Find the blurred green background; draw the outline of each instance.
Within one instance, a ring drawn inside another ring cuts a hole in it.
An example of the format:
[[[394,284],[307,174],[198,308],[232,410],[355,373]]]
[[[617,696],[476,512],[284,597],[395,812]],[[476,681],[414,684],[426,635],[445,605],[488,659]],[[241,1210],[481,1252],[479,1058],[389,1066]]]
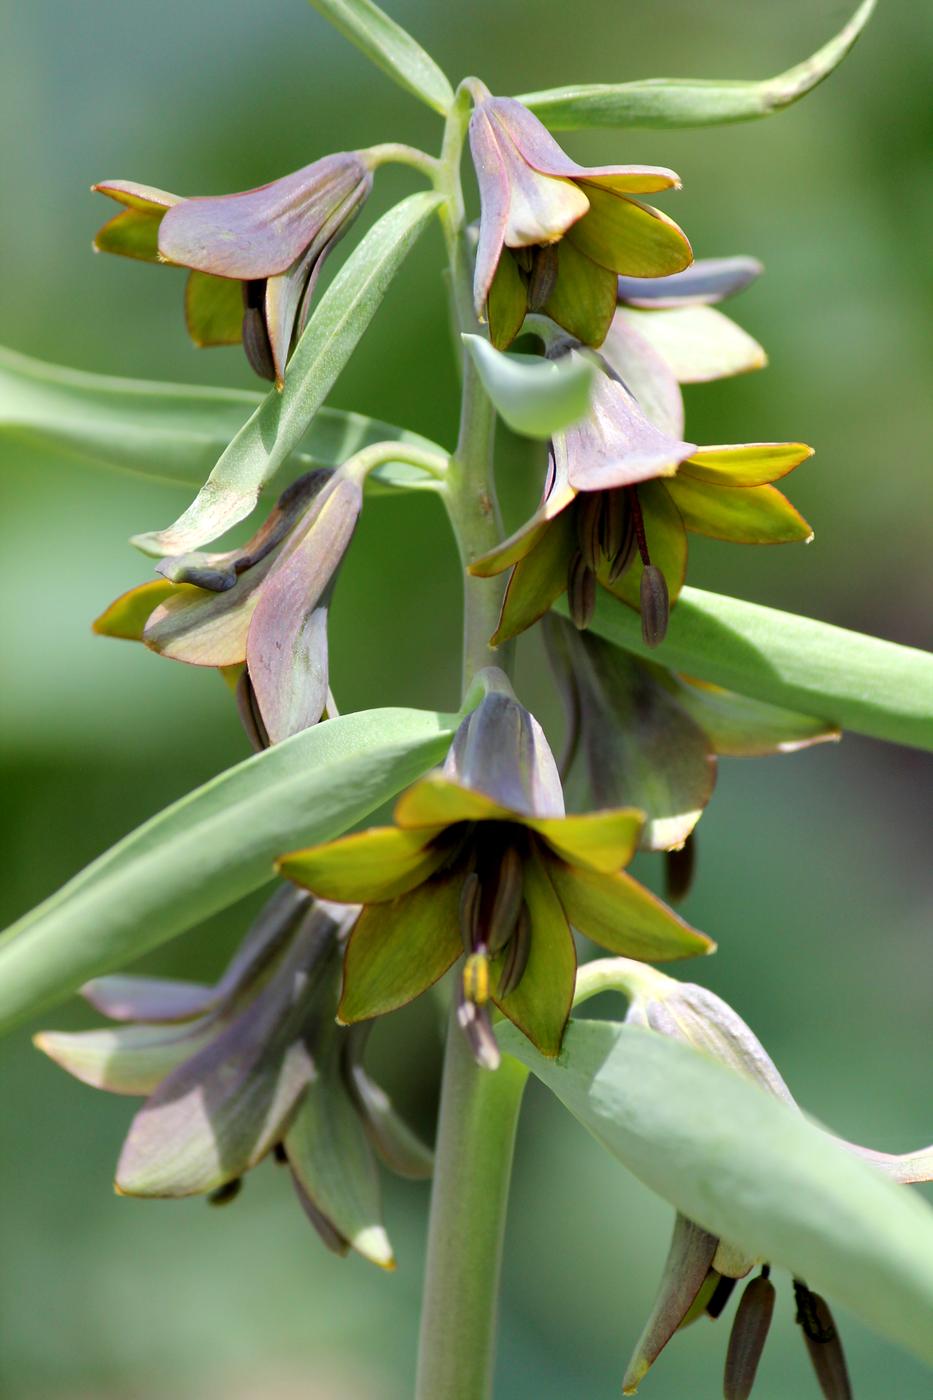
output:
[[[698,132],[570,134],[565,144],[581,160],[655,162],[678,169],[685,189],[664,204],[688,230],[698,256],[748,252],[763,258],[768,272],[731,310],[771,353],[766,373],[689,392],[689,432],[699,442],[801,437],[819,454],[790,481],[790,494],[817,529],[809,549],[694,548],[690,581],[922,646],[929,567],[927,270],[930,12],[910,0],[881,0],[880,12],[841,71],[801,105],[767,122]],[[401,1266],[393,1278],[325,1254],[272,1165],[256,1170],[234,1209],[117,1200],[109,1181],[133,1104],[79,1086],[35,1053],[24,1030],[5,1041],[0,1061],[5,1147],[0,1162],[0,1391],[11,1400],[403,1399],[411,1393],[426,1200],[424,1188],[390,1184],[385,1209]],[[87,192],[92,180],[124,176],[185,193],[219,193],[260,184],[334,149],[393,139],[435,145],[438,121],[365,64],[302,0],[162,0],[161,4],[13,0],[5,6],[0,63],[2,341],[25,353],[106,373],[252,387],[239,351],[194,352],[183,331],[180,274],[90,254],[91,234],[113,210]],[[803,1105],[848,1138],[899,1151],[929,1137],[929,964],[923,932],[929,896],[919,754],[849,737],[841,744],[779,759],[721,764],[718,793],[700,831],[700,874],[685,913],[720,940],[717,959],[689,972],[726,996],[759,1032]],[[30,907],[125,831],[247,751],[223,686],[214,677],[90,635],[89,621],[114,595],[147,576],[148,564],[125,544],[130,533],[166,524],[185,502],[174,491],[5,447],[2,514],[4,923]],[[672,1212],[621,1171],[559,1108],[532,1089],[522,1122],[506,1256],[497,1395],[509,1400],[612,1397],[655,1290]],[[649,6],[612,0],[389,1],[452,77],[478,71],[496,92],[655,75],[761,77],[800,60],[841,25],[852,5],[830,0],[660,0]],[[373,501],[341,578],[332,624],[333,684],[342,709],[387,703],[453,706],[457,692],[459,582],[441,512],[431,500]],[[439,237],[432,232],[407,265],[331,400],[453,440],[457,387],[447,351]],[[411,1116],[429,1130],[434,1107],[436,1026],[427,1005],[382,1026],[378,1060]],[[642,1389],[656,1400],[716,1397],[728,1325],[702,1322],[671,1345]],[[920,1400],[931,1392],[920,1366],[841,1316],[857,1394]],[[761,1400],[816,1395],[782,1278],[778,1316],[755,1393]],[[244,907],[147,958],[145,968],[208,978],[222,963],[249,917]],[[535,642],[521,651],[521,693],[558,737],[560,721]],[[386,171],[367,217],[416,185],[411,173]],[[91,1024],[88,1012],[70,1005],[42,1021],[60,1027]]]

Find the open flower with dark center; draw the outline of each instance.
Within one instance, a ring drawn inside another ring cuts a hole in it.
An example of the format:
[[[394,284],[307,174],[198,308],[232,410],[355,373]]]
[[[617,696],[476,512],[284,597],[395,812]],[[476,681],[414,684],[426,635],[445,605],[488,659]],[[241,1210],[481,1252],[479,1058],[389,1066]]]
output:
[[[609,362],[603,361],[588,417],[553,437],[549,454],[549,470],[541,505],[531,519],[506,541],[470,565],[470,573],[486,577],[512,568],[493,645],[509,639],[536,622],[565,591],[575,625],[584,629],[592,617],[598,585],[641,612],[644,641],[657,646],[666,633],[669,610],[683,586],[687,562],[687,532],[744,544],[772,544],[811,539],[813,531],[791,504],[772,484],[812,454],[812,449],[800,443],[756,443],[698,448],[651,423]],[[580,353],[560,342],[548,354]]]
[[[477,84],[481,94],[470,119],[469,138],[480,191],[481,213],[474,282],[476,313],[487,316],[492,344],[504,350],[518,334],[527,311],[543,312],[583,343],[600,345],[615,312],[618,274],[650,278],[679,272],[690,264],[693,255],[683,231],[668,217],[630,196],[679,187],[679,179],[671,170],[650,166],[583,167],[570,159],[538,119],[514,99],[492,97]]]
[[[495,1065],[498,1055],[489,1029],[487,1004],[492,1001],[546,1056],[558,1053],[574,990],[576,959],[572,927],[607,948],[641,959],[668,960],[710,952],[714,945],[622,871],[637,847],[642,815],[626,808],[565,817],[557,769],[539,724],[510,694],[493,689],[461,724],[443,768],[423,777],[397,801],[394,827],[377,828],[283,857],[280,872],[324,898],[364,905],[348,941],[339,1016],[350,1023],[391,1012],[421,994],[462,957],[461,1020],[480,1062]]]
[[[775,1294],[767,1261],[752,1258],[737,1244],[721,1240],[678,1213],[658,1297],[630,1361],[623,1382],[624,1393],[633,1394],[675,1331],[703,1316],[720,1317],[738,1281],[759,1264],[762,1272],[746,1286],[734,1322],[726,1356],[724,1400],[748,1400],[773,1313]],[[634,964],[627,970],[631,999],[626,1021],[681,1040],[747,1078],[786,1103],[796,1106],[790,1091],[759,1040],[733,1009],[708,989],[679,982],[651,968]],[[796,1316],[825,1400],[849,1400],[851,1392],[841,1345],[828,1304],[799,1279],[792,1281]],[[841,1141],[842,1146],[901,1184],[933,1180],[933,1147],[899,1157]]]
[[[792,712],[674,672],[622,650],[590,632],[581,632],[553,612],[544,619],[544,639],[567,713],[568,739],[562,764],[565,793],[578,805],[631,805],[645,812],[641,848],[670,853],[668,897],[685,893],[692,864],[691,834],[713,792],[719,756],[746,757],[788,752],[839,737],[839,729],[820,719]]]
[[[307,322],[316,281],[325,258],[349,227],[372,188],[372,171],[362,152],[331,154],[285,177],[246,192],[220,196],[182,198],[159,189],[124,180],[107,180],[92,187],[125,206],[95,237],[94,248],[147,261],[169,263],[191,269],[184,297],[188,331],[197,346],[241,343],[256,374],[282,385],[290,349]]]
[[[430,1174],[431,1156],[396,1115],[389,1100],[363,1069],[360,1034],[335,1025],[343,942],[353,911],[320,904],[286,886],[267,903],[218,983],[212,987],[132,976],[105,977],[84,987],[85,999],[118,1024],[110,1028],[78,1033],[43,1032],[35,1044],[80,1081],[112,1092],[147,1097],[131,1125],[116,1171],[116,1189],[124,1196],[176,1198],[205,1194],[218,1205],[234,1197],[246,1172],[271,1153],[289,1165],[300,1203],[328,1246],[341,1254],[352,1248],[383,1268],[395,1267],[382,1220],[374,1149],[392,1169],[414,1177]]]
[[[361,482],[339,470],[318,469],[302,476],[284,491],[272,512],[244,547],[220,553],[195,553],[163,559],[157,569],[164,578],[141,585],[118,598],[93,624],[98,633],[141,641],[160,655],[195,665],[218,668],[236,682],[243,720],[256,747],[278,742],[319,721],[328,703],[327,615],[337,572],[355,528],[362,502]]]

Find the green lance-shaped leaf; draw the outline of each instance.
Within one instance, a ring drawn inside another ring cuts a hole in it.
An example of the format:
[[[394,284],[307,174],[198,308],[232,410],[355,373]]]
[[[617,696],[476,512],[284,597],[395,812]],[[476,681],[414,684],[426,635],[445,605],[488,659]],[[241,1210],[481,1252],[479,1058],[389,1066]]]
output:
[[[349,41],[362,51],[373,63],[406,90],[444,116],[454,101],[454,93],[446,77],[434,61],[408,33],[370,0],[310,0],[316,9]]]
[[[51,449],[90,464],[173,486],[198,489],[229,442],[262,404],[265,396],[254,392],[136,380],[100,375],[46,363],[0,347],[0,463],[15,463]],[[317,412],[289,460],[286,472],[293,477],[319,466],[335,466],[374,442],[394,441],[441,452],[433,443],[417,434],[363,415],[324,407]],[[435,485],[431,477],[400,462],[378,468],[370,480],[413,488]],[[286,483],[284,471],[278,489]]]
[[[502,418],[515,432],[529,437],[545,439],[577,422],[588,413],[597,370],[584,355],[574,354],[557,361],[517,354],[504,354],[479,335],[464,334],[462,338],[473,360],[487,393]]]
[[[526,94],[518,98],[552,130],[609,127],[673,128],[702,126],[751,120],[782,110],[810,92],[839,65],[866,26],[877,0],[864,0],[847,24],[823,47],[801,63],[776,76],[758,81],[681,79],[661,78],[617,84],[574,85]]]
[[[933,1301],[933,1212],[925,1202],[859,1160],[793,1107],[774,1098],[738,1074],[677,1041],[636,1026],[596,1021],[571,1021],[557,1061],[541,1056],[512,1026],[497,1027],[501,1048],[530,1068],[584,1126],[636,1176],[706,1231],[741,1245],[750,1255],[788,1269],[820,1292],[848,1306],[873,1327],[933,1363],[933,1333],[928,1324]]]
[[[410,196],[384,215],[358,245],[320,301],[289,362],[283,391],[269,393],[225,450],[193,503],[173,525],[162,531],[136,536],[133,542],[145,552],[161,556],[189,552],[224,533],[252,511],[263,487],[300,443],[308,427],[369,324],[397,270],[439,204],[441,197],[430,192]]]
[[[892,643],[807,618],[685,586],[671,615],[668,632],[661,646],[650,651],[643,643],[638,615],[600,591],[591,629],[611,642],[677,671],[863,734],[924,749],[933,749],[933,654]],[[563,601],[557,607],[566,614]]]
[[[342,833],[443,758],[459,718],[424,711],[388,708],[349,715],[317,725],[231,768],[166,809],[128,835],[0,937],[0,1030],[66,997],[83,982],[129,962],[273,879],[275,857],[292,846],[326,841]]]

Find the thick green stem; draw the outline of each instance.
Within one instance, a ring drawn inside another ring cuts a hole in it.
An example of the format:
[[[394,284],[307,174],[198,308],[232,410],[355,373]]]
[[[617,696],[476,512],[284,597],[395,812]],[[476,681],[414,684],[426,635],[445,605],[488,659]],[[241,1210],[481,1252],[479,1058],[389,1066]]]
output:
[[[424,1282],[416,1400],[483,1400],[491,1394],[498,1292],[507,1203],[517,1122],[527,1070],[508,1056],[494,1072],[478,1069],[452,1012],[449,1028],[442,1085],[428,1251]]]
[[[514,1141],[526,1070],[507,1056],[494,1072],[477,1067],[452,1009],[444,1063],[422,1311],[416,1400],[488,1400],[491,1385],[501,1257]],[[449,463],[442,491],[464,567],[498,543],[502,535],[493,477],[495,414],[471,361],[460,346],[462,380],[461,417],[456,449]],[[437,184],[447,197],[441,213],[447,249],[455,336],[479,329],[473,305],[471,261],[466,243],[460,166],[470,95],[461,88],[448,120]],[[493,663],[508,670],[511,653],[488,646],[498,619],[502,590],[500,583],[464,574],[463,687],[466,692],[476,671]]]

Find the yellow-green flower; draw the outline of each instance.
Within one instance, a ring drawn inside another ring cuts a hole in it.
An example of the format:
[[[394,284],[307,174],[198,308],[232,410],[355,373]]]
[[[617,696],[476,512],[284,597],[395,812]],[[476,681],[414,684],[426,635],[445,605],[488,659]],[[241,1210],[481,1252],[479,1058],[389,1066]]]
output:
[[[461,1021],[481,1062],[494,1065],[497,1055],[486,1019],[491,1001],[546,1055],[557,1055],[573,996],[576,967],[573,928],[610,950],[645,960],[668,960],[710,952],[714,945],[623,872],[638,844],[643,815],[628,808],[565,817],[557,768],[538,723],[511,695],[493,689],[459,727],[444,767],[420,780],[397,801],[394,826],[378,828],[285,856],[278,864],[283,874],[325,899],[363,905],[347,946],[339,1016],[345,1023],[363,1020],[397,1009],[423,992],[463,956]]]

